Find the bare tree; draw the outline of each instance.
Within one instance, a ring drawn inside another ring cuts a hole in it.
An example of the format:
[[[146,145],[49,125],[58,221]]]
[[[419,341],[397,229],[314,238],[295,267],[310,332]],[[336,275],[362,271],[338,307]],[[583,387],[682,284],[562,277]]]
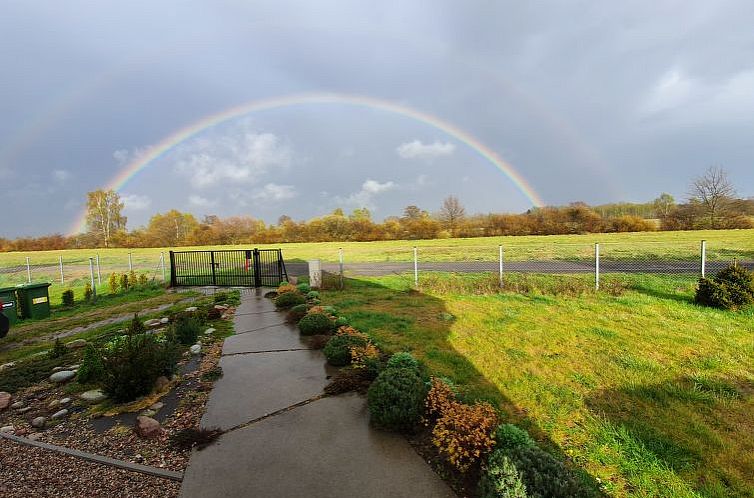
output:
[[[724,217],[727,210],[734,198],[735,190],[729,179],[725,170],[718,166],[714,166],[709,168],[703,175],[695,179],[691,185],[690,198],[691,202],[697,202],[703,207],[705,215],[709,221],[709,228],[714,229],[718,228],[720,219]]]
[[[440,219],[448,229],[453,236],[458,225],[465,217],[465,209],[461,204],[457,197],[453,196],[449,196],[443,200],[443,203],[440,212]]]

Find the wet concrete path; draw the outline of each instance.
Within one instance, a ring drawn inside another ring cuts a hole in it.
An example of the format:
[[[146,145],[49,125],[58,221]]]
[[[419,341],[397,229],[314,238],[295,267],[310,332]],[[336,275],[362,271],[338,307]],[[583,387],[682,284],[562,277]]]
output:
[[[283,314],[275,311],[273,303],[259,294],[245,292],[235,318],[236,335],[226,338],[220,363],[224,373],[213,389],[202,423],[203,427],[218,427],[228,431],[209,447],[193,453],[183,481],[182,497],[336,497],[450,497],[455,496],[445,484],[414,451],[402,436],[371,429],[365,398],[354,394],[324,398],[323,389],[332,373],[320,351],[310,350],[294,326],[285,323]]]

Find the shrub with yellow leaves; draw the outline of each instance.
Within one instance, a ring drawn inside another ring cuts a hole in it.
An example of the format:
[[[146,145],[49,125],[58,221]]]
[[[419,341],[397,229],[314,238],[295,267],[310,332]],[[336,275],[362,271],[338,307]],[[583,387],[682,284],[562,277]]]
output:
[[[443,408],[443,414],[438,420],[432,432],[432,441],[442,455],[454,466],[462,472],[468,471],[470,467],[480,460],[491,451],[494,445],[492,434],[498,423],[497,416],[494,408],[488,402],[478,402],[473,405],[468,405],[457,402],[452,402]]]
[[[430,419],[442,417],[451,405],[457,402],[456,395],[451,386],[441,379],[436,377],[431,377],[431,387],[428,393],[425,403],[428,415]]]

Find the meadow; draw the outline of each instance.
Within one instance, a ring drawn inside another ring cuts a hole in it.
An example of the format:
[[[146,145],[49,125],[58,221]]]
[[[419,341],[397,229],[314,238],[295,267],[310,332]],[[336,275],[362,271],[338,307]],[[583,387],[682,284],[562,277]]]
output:
[[[549,278],[508,284],[510,291],[497,291],[486,276],[435,274],[422,279],[418,290],[412,288],[412,280],[396,276],[350,280],[345,290],[325,292],[323,302],[336,306],[356,327],[369,333],[386,351],[410,351],[422,359],[435,374],[456,382],[466,399],[488,399],[504,412],[507,419],[526,427],[542,445],[580,471],[610,496],[737,497],[754,496],[754,372],[754,309],[734,313],[699,307],[692,303],[695,280],[665,276],[633,276],[610,292],[595,292],[570,278],[565,286]]]

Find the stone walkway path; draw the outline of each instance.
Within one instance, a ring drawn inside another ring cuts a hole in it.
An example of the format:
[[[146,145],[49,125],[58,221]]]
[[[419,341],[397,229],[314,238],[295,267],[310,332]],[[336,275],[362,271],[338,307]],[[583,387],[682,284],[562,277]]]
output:
[[[402,436],[370,429],[365,398],[354,394],[324,398],[323,389],[332,373],[320,351],[311,350],[296,328],[284,322],[284,315],[275,311],[273,303],[257,294],[246,293],[236,313],[235,324],[236,335],[226,338],[220,363],[225,374],[215,385],[201,424],[205,427],[218,427],[228,431],[217,441],[202,451],[194,451],[184,477],[181,495],[186,498],[237,497],[345,497],[454,497],[452,492],[414,451]]]

